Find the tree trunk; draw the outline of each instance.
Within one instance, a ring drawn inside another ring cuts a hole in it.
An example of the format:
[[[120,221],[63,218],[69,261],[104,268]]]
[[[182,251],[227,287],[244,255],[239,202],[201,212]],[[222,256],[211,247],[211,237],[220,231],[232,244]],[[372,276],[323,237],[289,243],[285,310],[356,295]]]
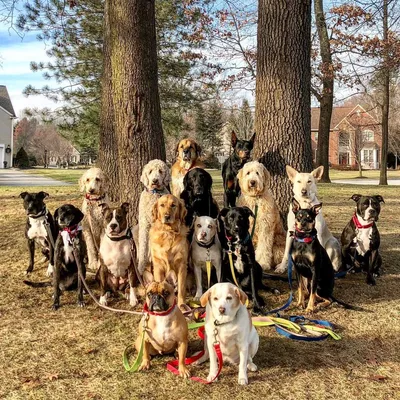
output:
[[[312,171],[312,161],[310,111],[310,63],[311,1],[259,0],[257,67],[256,90],[256,130],[255,155],[266,167],[272,176],[271,190],[285,222],[292,195],[292,189],[286,175],[285,166],[288,164],[300,171]]]
[[[331,118],[333,105],[334,77],[330,45],[323,6],[323,0],[314,0],[314,7],[316,23],[320,46],[320,51],[322,62],[322,82],[323,86],[320,101],[320,111],[317,146],[317,158],[316,160],[317,166],[322,165],[324,166],[324,171],[320,182],[330,183],[329,170],[329,142]]]
[[[384,52],[382,73],[383,75],[383,92],[382,115],[382,142],[381,157],[380,174],[379,185],[388,185],[387,178],[387,165],[388,143],[389,117],[390,86],[390,79],[389,62],[387,50],[388,36],[388,0],[384,0],[383,5],[383,31],[384,45],[386,48]]]
[[[118,156],[117,140],[115,131],[113,102],[112,95],[111,64],[110,21],[110,2],[105,2],[103,30],[103,68],[101,80],[102,89],[101,96],[100,131],[99,156],[99,167],[104,171],[110,182],[108,193],[111,201],[119,201],[119,195]]]
[[[113,161],[118,164],[119,202],[129,202],[131,206],[130,219],[131,224],[136,217],[140,193],[142,189],[139,183],[142,168],[149,161],[156,158],[165,160],[165,147],[162,129],[158,81],[156,40],[155,17],[155,0],[107,0],[110,26],[110,32],[112,97],[116,142],[118,150]]]

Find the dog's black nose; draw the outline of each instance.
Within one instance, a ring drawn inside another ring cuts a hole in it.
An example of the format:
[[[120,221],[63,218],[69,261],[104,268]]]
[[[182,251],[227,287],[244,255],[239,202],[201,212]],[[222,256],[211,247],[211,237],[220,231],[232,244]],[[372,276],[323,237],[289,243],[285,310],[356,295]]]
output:
[[[306,195],[307,193],[307,189],[302,189],[301,192],[302,195]]]
[[[220,314],[224,314],[226,310],[224,307],[219,307],[219,309],[218,309],[220,313]]]
[[[158,184],[158,179],[153,179],[152,182],[154,184]]]
[[[119,226],[117,224],[113,223],[114,224],[110,224],[110,228],[113,230],[114,230]]]
[[[94,190],[93,188],[89,190],[89,193],[94,193],[95,189]]]
[[[253,180],[250,181],[250,186],[253,187],[254,187],[256,182]]]
[[[166,214],[164,216],[165,220],[169,220],[170,219],[170,215]]]

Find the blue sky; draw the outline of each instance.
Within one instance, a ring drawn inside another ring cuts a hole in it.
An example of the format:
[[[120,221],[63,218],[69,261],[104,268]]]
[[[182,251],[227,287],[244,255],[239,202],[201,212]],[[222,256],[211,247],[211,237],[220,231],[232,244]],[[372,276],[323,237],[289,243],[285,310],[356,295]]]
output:
[[[34,87],[41,87],[48,82],[43,79],[41,72],[32,72],[30,69],[30,62],[34,61],[38,62],[43,61],[45,62],[49,60],[46,54],[46,44],[36,40],[36,34],[29,33],[22,38],[13,30],[3,25],[0,29],[0,59],[1,63],[0,70],[0,84],[6,85],[15,111],[18,117],[24,108],[31,107],[29,108],[37,107],[41,108],[45,107],[56,108],[57,104],[47,99],[43,96],[33,96],[27,97],[22,94],[23,89],[31,83]]]

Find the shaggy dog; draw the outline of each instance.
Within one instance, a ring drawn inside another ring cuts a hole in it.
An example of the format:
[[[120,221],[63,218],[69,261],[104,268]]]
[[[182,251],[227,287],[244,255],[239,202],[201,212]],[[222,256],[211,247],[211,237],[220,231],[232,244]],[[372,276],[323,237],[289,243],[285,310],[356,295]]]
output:
[[[107,189],[108,191],[108,179],[100,168],[91,168],[82,175],[79,181],[80,190],[84,193],[85,197],[82,206],[82,210],[85,216],[82,222],[83,232],[87,248],[88,258],[88,267],[92,270],[97,271],[99,263],[98,253],[100,244],[100,240],[103,229],[103,212],[102,204],[108,204]]]
[[[241,191],[241,195],[238,201],[238,205],[249,207],[257,217],[252,222],[250,226],[250,232],[252,232],[254,222],[255,224],[253,242],[256,249],[256,260],[261,266],[263,270],[268,270],[277,265],[281,262],[284,253],[285,239],[285,234],[280,217],[279,211],[269,190],[270,175],[264,165],[256,161],[245,164],[238,174],[238,178]],[[256,204],[258,209],[256,214]]]
[[[141,194],[139,202],[139,219],[138,230],[139,264],[138,271],[142,274],[149,262],[149,258],[150,254],[149,249],[149,235],[152,219],[152,212],[154,205],[162,195],[169,194],[168,186],[169,186],[171,179],[168,166],[161,160],[156,159],[151,161],[143,167],[142,174],[140,179],[145,188]]]
[[[157,282],[162,282],[170,270],[174,271],[178,279],[178,305],[181,306],[185,304],[187,268],[189,249],[189,244],[187,239],[188,229],[185,224],[186,209],[182,201],[172,195],[164,195],[154,204],[152,216],[153,222],[149,234],[150,247],[154,273],[154,277]]]
[[[172,194],[178,198],[180,198],[180,194],[184,189],[183,181],[184,177],[188,171],[192,169],[197,167],[204,168],[204,164],[199,160],[201,153],[201,147],[192,139],[187,138],[181,140],[178,144],[176,149],[177,159],[173,165],[171,169],[172,185]]]

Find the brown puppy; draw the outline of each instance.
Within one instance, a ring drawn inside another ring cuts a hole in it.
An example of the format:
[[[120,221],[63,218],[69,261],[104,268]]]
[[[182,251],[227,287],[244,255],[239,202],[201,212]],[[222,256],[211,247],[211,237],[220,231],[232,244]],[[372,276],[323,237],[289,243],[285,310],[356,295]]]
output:
[[[176,300],[173,282],[174,274],[172,271],[167,276],[167,280],[160,282],[153,282],[148,285],[146,289],[146,304],[145,309],[147,312],[141,319],[139,330],[139,336],[135,343],[136,350],[139,352],[143,330],[145,328],[143,359],[139,370],[146,370],[150,368],[150,357],[159,354],[167,354],[172,353],[178,350],[179,362],[179,373],[181,377],[186,378],[190,377],[190,373],[185,365],[185,361],[188,345],[188,328],[187,323],[181,311],[176,305]]]
[[[154,277],[157,282],[163,281],[168,272],[172,270],[175,272],[178,278],[178,305],[181,306],[185,304],[186,290],[187,264],[188,260],[189,246],[187,237],[188,229],[185,224],[185,217],[187,213],[184,203],[173,195],[168,194],[160,197],[153,207],[152,216],[152,225],[149,232],[149,239],[151,255],[153,265]]]
[[[194,140],[189,138],[186,138],[181,140],[178,144],[176,149],[177,157],[176,161],[171,168],[172,190],[171,189],[172,194],[178,198],[180,198],[180,195],[184,189],[183,179],[187,172],[192,169],[197,167],[204,168],[204,164],[199,159],[201,152],[201,148]]]

